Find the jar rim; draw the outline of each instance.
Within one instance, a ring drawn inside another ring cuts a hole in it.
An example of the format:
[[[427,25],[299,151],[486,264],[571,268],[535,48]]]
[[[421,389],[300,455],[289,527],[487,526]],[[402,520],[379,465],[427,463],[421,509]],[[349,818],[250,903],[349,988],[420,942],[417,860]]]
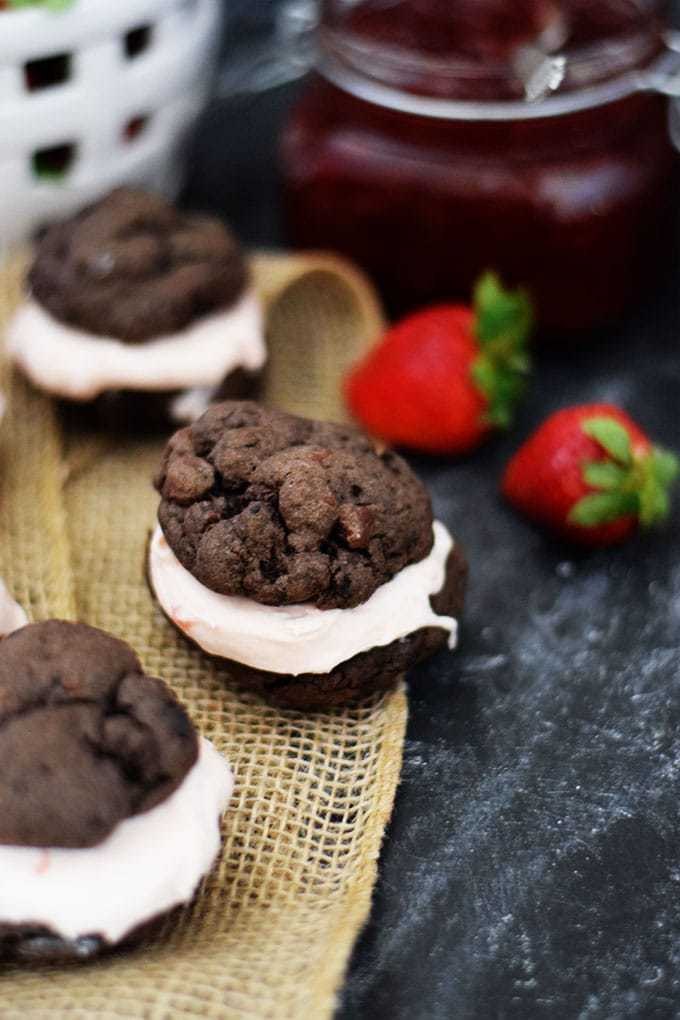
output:
[[[680,39],[676,33],[667,33],[667,47],[645,66],[626,70],[599,83],[553,94],[533,102],[525,99],[473,100],[448,98],[423,94],[388,84],[339,56],[334,47],[323,39],[317,71],[337,88],[369,103],[398,112],[434,119],[472,121],[501,121],[542,119],[563,116],[610,104],[640,92],[652,92],[676,96],[680,90]]]

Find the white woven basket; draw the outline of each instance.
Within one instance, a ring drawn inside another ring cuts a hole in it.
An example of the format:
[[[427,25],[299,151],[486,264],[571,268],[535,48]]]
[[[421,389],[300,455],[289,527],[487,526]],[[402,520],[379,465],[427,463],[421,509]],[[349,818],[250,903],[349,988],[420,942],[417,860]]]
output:
[[[3,246],[24,238],[48,222],[68,214],[118,183],[130,182],[172,195],[179,185],[180,151],[186,132],[204,102],[213,67],[221,8],[221,0],[75,0],[72,6],[59,13],[39,8],[0,12],[0,240]]]

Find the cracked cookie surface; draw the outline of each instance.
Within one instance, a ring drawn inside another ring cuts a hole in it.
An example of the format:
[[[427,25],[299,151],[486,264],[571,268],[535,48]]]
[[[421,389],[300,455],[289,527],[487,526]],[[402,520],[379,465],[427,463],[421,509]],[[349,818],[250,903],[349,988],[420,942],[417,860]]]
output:
[[[161,804],[178,786],[198,758],[198,739],[190,719],[163,681],[146,676],[136,654],[124,643],[90,626],[54,620],[25,626],[0,643],[0,845],[85,848],[100,844],[122,820]]]
[[[391,451],[377,451],[369,440],[351,427],[313,421],[245,402],[228,401],[211,407],[195,424],[174,434],[166,447],[156,485],[162,497],[158,517],[168,543],[179,560],[203,585],[221,594],[246,597],[267,605],[311,603],[322,609],[347,608],[361,604],[404,567],[427,556],[432,546],[432,513],[428,493],[403,459]]]
[[[87,207],[72,218],[49,228],[39,243],[28,278],[35,299],[59,321],[90,333],[135,343],[179,331],[201,316],[231,306],[242,294],[248,282],[247,266],[238,242],[219,220],[182,212],[160,197],[130,188],[118,188],[96,204]]]

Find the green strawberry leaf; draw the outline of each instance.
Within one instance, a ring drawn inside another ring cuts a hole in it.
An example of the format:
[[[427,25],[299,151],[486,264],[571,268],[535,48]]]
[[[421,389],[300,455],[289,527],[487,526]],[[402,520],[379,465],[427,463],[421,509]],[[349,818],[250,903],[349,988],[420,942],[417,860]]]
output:
[[[666,519],[670,510],[670,499],[669,490],[680,474],[680,465],[676,456],[670,452],[655,446],[649,454],[639,459],[636,466],[640,477],[638,484],[640,521],[643,526],[648,527]]]
[[[41,6],[53,11],[58,11],[63,10],[72,5],[76,0],[9,0],[8,7],[15,9],[20,9],[30,7],[37,7]]]
[[[615,490],[621,488],[627,477],[626,470],[613,462],[604,460],[604,461],[589,462],[584,465],[582,474],[585,481],[588,485],[601,490]]]
[[[494,358],[482,352],[474,361],[471,372],[473,380],[481,392],[487,397],[488,405],[484,419],[498,428],[507,428],[512,424],[514,407],[526,390],[526,380],[523,375],[512,370],[500,368]]]
[[[677,456],[669,451],[659,447],[654,447],[651,454],[651,466],[652,472],[657,482],[663,486],[669,486],[677,479],[680,473],[680,462]]]
[[[531,370],[531,359],[527,351],[516,351],[508,357],[507,362],[508,367],[521,374],[528,374]]]
[[[491,360],[480,354],[475,360],[472,367],[472,375],[475,382],[481,390],[485,393],[489,392],[495,385],[495,370]]]
[[[526,379],[531,369],[531,361],[527,346],[533,324],[533,309],[527,293],[522,290],[511,291],[504,289],[497,274],[489,272],[480,278],[474,290],[475,332],[481,350],[472,367],[472,379],[487,400],[486,420],[492,425],[505,428],[511,424],[515,407],[526,388]]]
[[[523,290],[508,290],[504,288],[497,274],[488,271],[479,279],[474,291],[474,307],[476,315],[476,334],[481,346],[492,344],[497,345],[501,342],[506,343],[508,355],[514,352],[524,350],[533,325],[533,309],[527,293]]]
[[[569,523],[588,527],[592,527],[613,522],[623,517],[637,513],[639,505],[638,494],[616,491],[609,492],[598,492],[587,495],[575,504],[568,516]]]
[[[632,464],[632,451],[629,433],[621,423],[610,417],[602,415],[593,417],[584,421],[581,426],[584,433],[599,443],[618,463],[628,467]]]
[[[639,508],[639,518],[642,525],[646,527],[653,525],[656,521],[663,520],[668,514],[670,507],[670,500],[667,490],[658,486],[654,478],[650,475],[643,484],[638,494]]]

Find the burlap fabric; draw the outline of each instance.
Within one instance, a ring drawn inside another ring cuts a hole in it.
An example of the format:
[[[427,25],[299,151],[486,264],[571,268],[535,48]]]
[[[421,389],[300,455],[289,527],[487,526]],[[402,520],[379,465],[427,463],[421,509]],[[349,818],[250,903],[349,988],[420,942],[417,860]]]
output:
[[[274,709],[230,686],[229,677],[176,634],[153,604],[144,579],[144,551],[157,500],[149,482],[160,452],[158,442],[123,442],[62,433],[52,405],[10,374],[0,357],[0,378],[10,400],[9,416],[0,428],[0,572],[33,619],[57,616],[83,619],[132,643],[149,671],[171,683],[202,732],[212,739],[236,769],[236,792],[225,822],[223,855],[192,905],[167,922],[154,940],[86,966],[65,968],[0,967],[0,1018],[56,1018],[302,1018],[316,1020],[329,1016],[354,941],[368,913],[382,834],[390,813],[399,772],[406,711],[403,689],[348,710],[308,716]],[[339,372],[369,342],[379,325],[379,309],[361,277],[329,257],[301,258],[262,257],[255,260],[256,280],[268,303],[272,354],[266,398],[292,410],[338,419],[343,413],[338,393]],[[1,274],[0,315],[4,321],[19,296],[21,266],[15,261]]]

